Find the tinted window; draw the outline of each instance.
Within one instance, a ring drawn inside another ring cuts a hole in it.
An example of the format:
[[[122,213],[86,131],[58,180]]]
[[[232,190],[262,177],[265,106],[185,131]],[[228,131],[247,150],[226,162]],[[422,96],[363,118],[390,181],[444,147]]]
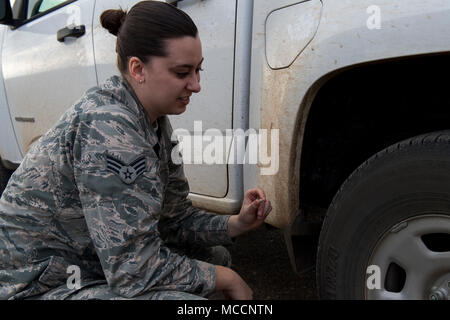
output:
[[[67,0],[29,0],[28,7],[27,19],[36,15],[42,13],[51,9],[63,3],[68,2]]]
[[[51,10],[62,5],[67,4],[75,0],[10,0],[13,10],[13,18],[17,20],[25,22],[30,19],[36,16]]]

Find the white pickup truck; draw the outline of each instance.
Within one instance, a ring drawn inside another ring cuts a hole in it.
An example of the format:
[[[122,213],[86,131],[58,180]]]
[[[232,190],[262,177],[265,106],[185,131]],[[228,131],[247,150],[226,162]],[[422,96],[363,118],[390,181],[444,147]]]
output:
[[[244,191],[255,186],[263,187],[274,208],[266,223],[283,230],[293,269],[299,274],[315,266],[320,298],[357,299],[450,299],[450,130],[450,99],[448,81],[450,70],[450,0],[167,0],[189,14],[198,25],[205,59],[201,93],[193,98],[187,112],[181,116],[170,118],[173,126],[189,132],[213,130],[224,133],[228,130],[267,132],[269,162],[236,162],[229,158],[223,163],[194,162],[185,166],[191,189],[191,198],[196,206],[220,213],[235,213],[239,210]],[[0,0],[0,78],[0,184],[5,185],[9,174],[18,165],[29,148],[85,90],[118,73],[115,64],[115,38],[100,26],[99,15],[108,8],[130,8],[136,0]],[[264,263],[277,264],[269,255]]]

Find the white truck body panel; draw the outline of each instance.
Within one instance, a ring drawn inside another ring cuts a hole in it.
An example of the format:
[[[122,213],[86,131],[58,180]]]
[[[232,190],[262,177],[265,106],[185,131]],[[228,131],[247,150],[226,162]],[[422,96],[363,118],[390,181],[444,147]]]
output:
[[[288,69],[272,70],[264,57],[266,41],[265,29],[267,16],[274,10],[293,4],[293,1],[285,1],[255,0],[253,24],[252,74],[250,104],[250,126],[264,128],[280,128],[280,167],[277,175],[269,176],[256,175],[257,181],[252,183],[262,187],[275,199],[273,212],[268,219],[269,223],[281,228],[291,224],[298,214],[299,202],[299,177],[302,140],[307,117],[313,98],[319,87],[319,81],[331,73],[344,68],[362,63],[393,58],[450,51],[450,1],[442,0],[401,0],[397,1],[387,0],[323,0],[322,16],[316,35]],[[381,29],[369,29],[368,25],[373,14],[367,10],[376,6],[380,9]],[[244,179],[256,173],[244,173]]]
[[[253,0],[247,0],[245,1],[237,1],[236,33],[234,60],[234,73],[233,106],[232,104],[233,119],[232,128],[245,131],[249,128],[248,123],[249,115],[248,111],[250,91],[251,48],[252,30],[253,20],[248,18],[253,16]],[[253,168],[257,169],[257,166],[252,164],[236,164],[238,159],[232,159],[233,164],[228,164],[228,189],[227,196],[223,198],[213,198],[196,194],[189,194],[192,200],[194,205],[209,210],[221,213],[233,213],[238,212],[241,206],[244,192],[244,181],[243,177],[244,167],[248,169]],[[235,158],[238,156],[236,152]]]
[[[322,9],[322,4],[321,0],[309,0],[272,11],[268,16],[266,22],[266,47],[265,45],[267,61],[271,68],[276,69],[288,67],[308,44],[314,36],[317,30],[320,21]]]
[[[3,78],[0,87],[0,118],[1,122],[0,129],[0,157],[3,159],[7,159],[11,162],[18,163],[22,160],[23,156],[18,145],[16,137],[14,130],[12,119],[10,114],[6,97],[6,92],[3,80]],[[3,38],[5,30],[8,26],[0,26],[0,44],[4,43],[3,42]],[[0,63],[0,74],[2,74],[3,69]],[[0,60],[2,57],[2,51],[0,51]]]
[[[16,29],[6,28],[2,50],[2,59],[3,75],[8,103],[14,127],[22,154],[26,153],[32,142],[45,133],[59,118],[63,112],[79,99],[85,90],[97,84],[94,62],[92,35],[92,18],[94,1],[88,0],[79,0],[30,22]],[[76,39],[67,39],[63,42],[57,42],[56,35],[58,30],[72,24],[77,25],[85,25],[86,33],[83,37]]]

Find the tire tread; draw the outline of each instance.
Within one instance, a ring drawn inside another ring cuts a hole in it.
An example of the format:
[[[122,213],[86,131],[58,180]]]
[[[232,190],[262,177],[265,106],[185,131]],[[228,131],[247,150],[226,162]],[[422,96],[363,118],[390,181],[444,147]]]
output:
[[[403,140],[388,147],[378,152],[364,162],[354,171],[350,175],[340,186],[329,207],[323,222],[317,249],[316,274],[316,280],[317,290],[320,298],[322,288],[319,280],[321,275],[322,257],[321,250],[323,249],[326,238],[324,236],[328,234],[328,230],[335,217],[329,213],[339,209],[338,205],[341,199],[345,194],[344,190],[347,190],[355,185],[366,170],[370,166],[375,162],[395,154],[409,151],[413,148],[427,146],[436,147],[443,144],[445,144],[447,148],[450,144],[450,130],[446,130],[444,131],[440,131],[428,133]]]

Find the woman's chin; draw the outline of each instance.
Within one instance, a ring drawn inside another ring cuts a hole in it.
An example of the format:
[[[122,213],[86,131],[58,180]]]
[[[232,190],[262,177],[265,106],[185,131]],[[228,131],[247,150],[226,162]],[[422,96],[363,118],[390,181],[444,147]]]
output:
[[[187,105],[178,105],[176,109],[175,110],[174,109],[172,114],[175,115],[179,115],[185,112],[187,108]]]

